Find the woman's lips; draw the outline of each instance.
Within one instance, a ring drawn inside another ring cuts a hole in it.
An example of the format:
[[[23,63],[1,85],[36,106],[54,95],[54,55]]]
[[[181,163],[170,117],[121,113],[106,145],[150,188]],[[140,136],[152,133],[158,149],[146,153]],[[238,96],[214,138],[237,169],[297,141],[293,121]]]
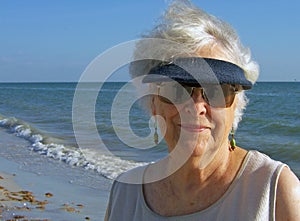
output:
[[[194,124],[179,124],[180,127],[185,130],[190,132],[194,132],[199,133],[209,129],[211,128],[206,126]]]

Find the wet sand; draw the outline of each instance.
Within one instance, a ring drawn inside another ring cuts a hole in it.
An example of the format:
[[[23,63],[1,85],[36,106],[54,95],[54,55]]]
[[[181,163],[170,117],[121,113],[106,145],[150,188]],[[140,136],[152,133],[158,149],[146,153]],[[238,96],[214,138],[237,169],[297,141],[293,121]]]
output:
[[[86,178],[84,170],[75,170],[62,162],[57,162],[54,160],[44,159],[39,159],[37,155],[29,156],[25,147],[23,154],[19,153],[14,156],[5,152],[5,148],[13,148],[17,149],[22,146],[29,145],[21,139],[15,139],[15,135],[0,131],[0,220],[6,221],[11,220],[17,220],[21,221],[30,220],[34,221],[45,220],[63,221],[90,220],[103,220],[104,218],[110,186],[110,182],[104,179],[99,183],[87,185],[91,181]],[[29,165],[28,159],[33,163]],[[21,161],[24,157],[28,160]],[[37,161],[33,162],[34,159],[38,159]]]

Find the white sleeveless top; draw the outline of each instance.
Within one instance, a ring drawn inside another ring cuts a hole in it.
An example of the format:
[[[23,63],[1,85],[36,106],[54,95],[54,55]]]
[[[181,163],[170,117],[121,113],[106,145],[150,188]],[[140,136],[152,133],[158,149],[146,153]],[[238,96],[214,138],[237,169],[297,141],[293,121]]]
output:
[[[286,165],[278,161],[273,160],[267,156],[257,151],[249,151],[245,159],[239,172],[229,188],[221,198],[215,203],[206,209],[195,213],[186,215],[169,217],[160,216],[151,210],[147,205],[144,198],[143,189],[141,184],[126,184],[115,181],[111,190],[108,208],[108,220],[111,221],[211,221],[209,220],[218,221],[258,221],[275,220],[275,207],[277,183],[281,170]],[[130,176],[130,171],[121,176]],[[141,167],[137,169],[144,171],[145,167]]]

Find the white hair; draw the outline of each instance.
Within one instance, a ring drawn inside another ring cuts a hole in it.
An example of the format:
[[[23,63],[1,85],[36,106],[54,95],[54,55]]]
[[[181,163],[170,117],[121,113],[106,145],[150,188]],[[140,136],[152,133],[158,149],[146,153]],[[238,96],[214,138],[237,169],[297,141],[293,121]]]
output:
[[[251,54],[250,50],[242,45],[236,32],[229,24],[207,13],[193,5],[187,0],[175,0],[170,5],[155,27],[150,31],[142,36],[145,38],[152,38],[163,39],[178,43],[182,46],[178,47],[171,47],[167,44],[137,44],[135,53],[135,57],[141,57],[145,54],[155,57],[158,55],[166,61],[170,61],[177,57],[183,57],[194,56],[198,54],[203,50],[208,50],[213,54],[217,46],[224,57],[230,62],[239,66],[244,70],[246,78],[254,84],[258,78],[259,72],[259,65],[251,59]],[[137,62],[133,62],[130,66],[130,72],[133,78],[147,74],[149,70],[158,64],[158,61],[148,60],[142,60]],[[242,118],[243,113],[248,101],[245,95],[244,91],[237,94],[237,106],[234,119],[233,128],[237,129],[239,123]]]

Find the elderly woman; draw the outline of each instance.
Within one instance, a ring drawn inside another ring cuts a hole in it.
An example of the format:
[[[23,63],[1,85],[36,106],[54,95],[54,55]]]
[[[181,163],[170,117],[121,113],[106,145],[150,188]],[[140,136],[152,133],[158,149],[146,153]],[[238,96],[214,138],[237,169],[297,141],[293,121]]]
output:
[[[171,4],[161,21],[145,38],[152,38],[152,43],[142,43],[137,45],[136,57],[145,52],[154,57],[159,54],[160,59],[146,59],[135,62],[130,66],[133,78],[145,75],[142,79],[143,84],[148,84],[150,90],[147,102],[150,111],[155,118],[167,144],[169,156],[159,162],[124,173],[113,183],[106,216],[108,221],[177,220],[193,221],[206,220],[300,220],[300,193],[299,180],[286,165],[256,151],[248,151],[235,145],[234,133],[240,120],[247,101],[244,92],[252,87],[258,76],[258,65],[251,60],[249,51],[242,46],[237,35],[229,25],[206,13],[185,1],[176,1]],[[160,39],[176,43],[165,46],[155,43],[154,39]],[[154,140],[157,142],[157,133]]]

